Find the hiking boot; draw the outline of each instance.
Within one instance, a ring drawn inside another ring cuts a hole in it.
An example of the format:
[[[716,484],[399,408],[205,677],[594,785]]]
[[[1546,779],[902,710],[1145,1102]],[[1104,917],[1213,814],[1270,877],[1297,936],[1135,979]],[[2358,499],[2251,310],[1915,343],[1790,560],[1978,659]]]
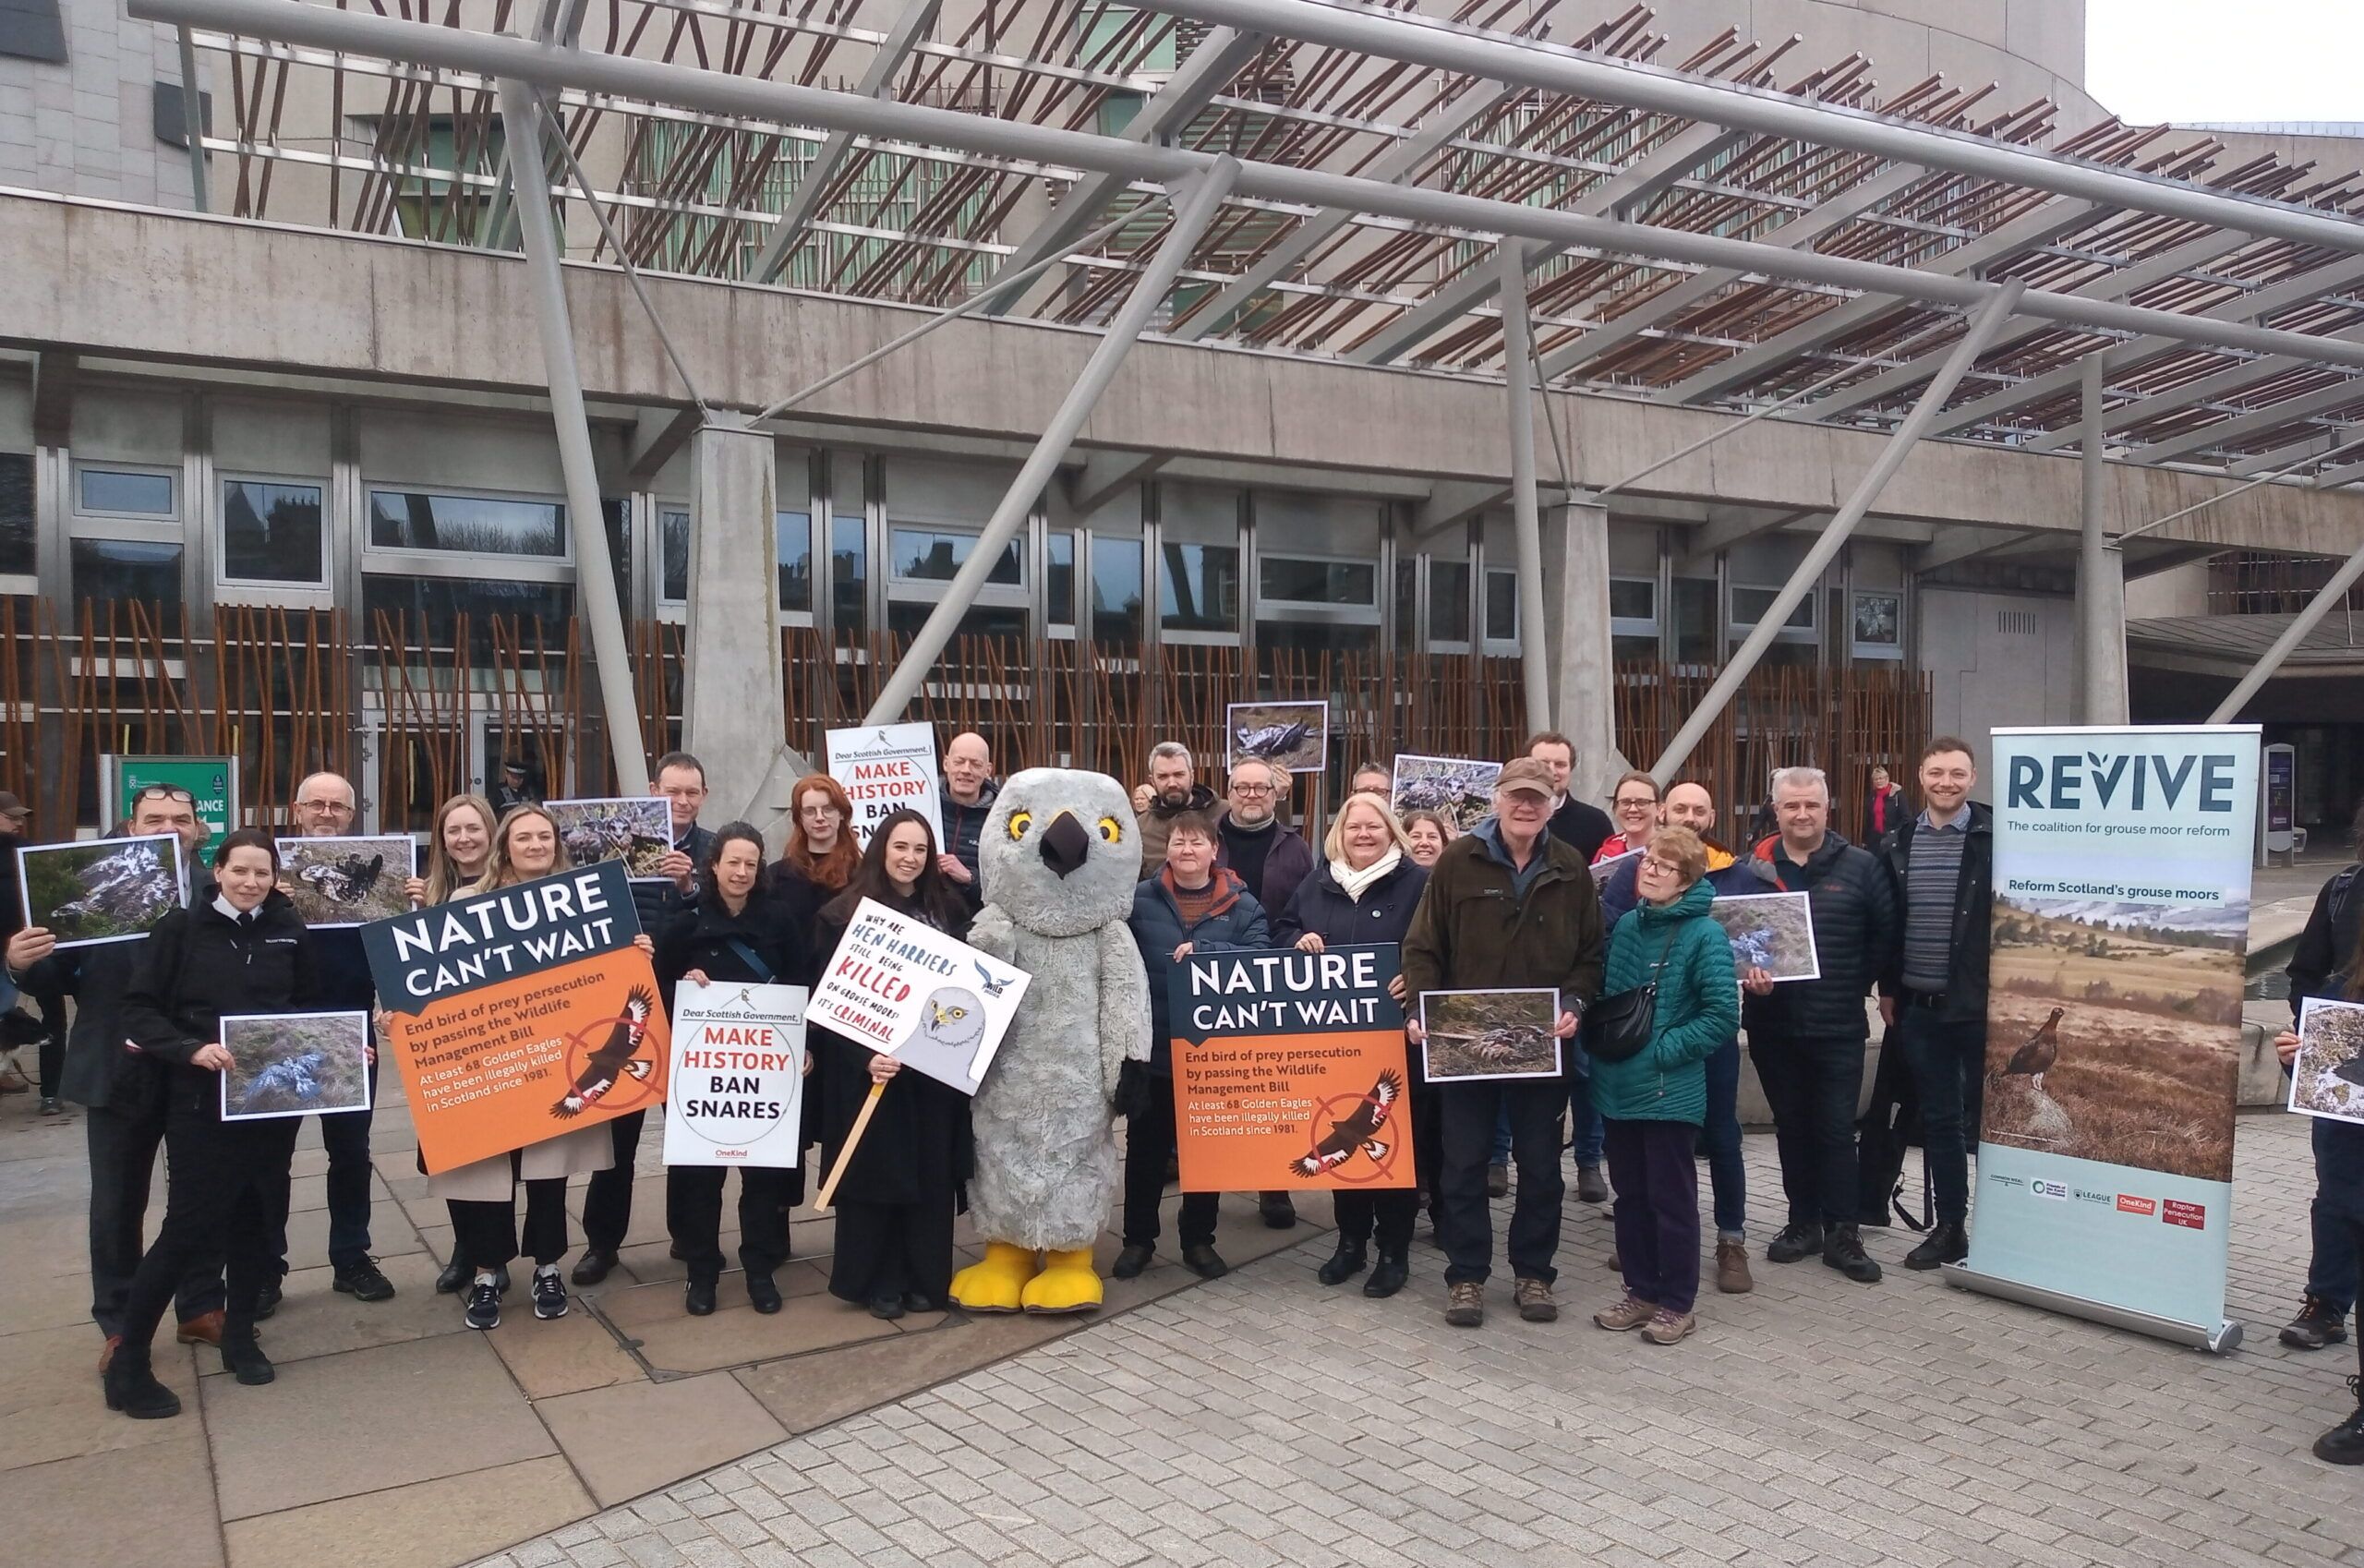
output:
[[[717,1309],[718,1282],[711,1278],[694,1278],[688,1281],[685,1289],[685,1309],[690,1316],[711,1316]]]
[[[474,1330],[488,1331],[499,1327],[501,1321],[501,1292],[495,1280],[490,1275],[478,1273],[468,1293],[464,1320],[467,1327]]]
[[[1362,1272],[1369,1264],[1365,1244],[1341,1241],[1330,1259],[1323,1263],[1318,1272],[1317,1278],[1323,1285],[1336,1285]]]
[[[1576,1195],[1580,1200],[1589,1203],[1606,1203],[1610,1194],[1599,1164],[1578,1165]]]
[[[771,1273],[750,1270],[745,1273],[744,1285],[754,1311],[764,1315],[777,1314],[783,1309],[784,1297]]]
[[[1857,1228],[1851,1224],[1833,1228],[1827,1238],[1823,1252],[1825,1265],[1841,1272],[1854,1282],[1863,1284],[1878,1283],[1882,1276],[1881,1266],[1870,1258],[1863,1247]]]
[[[1408,1257],[1404,1251],[1391,1253],[1383,1249],[1361,1290],[1367,1298],[1387,1298],[1397,1293],[1408,1281]]]
[[[263,1353],[251,1325],[235,1329],[226,1329],[219,1348],[224,1371],[234,1375],[237,1382],[250,1386],[267,1385],[275,1380],[275,1368]]]
[[[1453,1284],[1449,1287],[1448,1304],[1444,1315],[1445,1321],[1451,1326],[1474,1328],[1482,1324],[1485,1313],[1485,1295],[1483,1283],[1472,1281]]]
[[[604,1281],[619,1260],[614,1252],[599,1248],[590,1248],[580,1258],[572,1272],[572,1283],[578,1286],[595,1285]]]
[[[1640,1330],[1643,1338],[1655,1345],[1671,1345],[1689,1336],[1696,1327],[1696,1316],[1691,1313],[1676,1313],[1660,1308]]]
[[[1121,1280],[1137,1278],[1148,1267],[1155,1250],[1152,1244],[1127,1244],[1117,1255],[1110,1270],[1112,1277]]]
[[[1657,1310],[1656,1307],[1628,1292],[1619,1302],[1595,1314],[1593,1320],[1599,1328],[1619,1333],[1634,1331],[1651,1320]]]
[[[1903,1265],[1911,1270],[1923,1271],[1936,1269],[1945,1264],[1960,1262],[1967,1257],[1968,1244],[1964,1227],[1959,1222],[1939,1222],[1931,1229],[1926,1237],[1907,1255]]]
[[[2280,1344],[2295,1349],[2316,1350],[2345,1342],[2347,1337],[2344,1314],[2320,1297],[2310,1295],[2304,1297],[2298,1315],[2279,1332]]]
[[[537,1267],[532,1285],[533,1309],[537,1318],[547,1321],[563,1318],[569,1309],[568,1295],[565,1283],[556,1265]]]
[[[1753,1291],[1754,1284],[1748,1262],[1745,1243],[1742,1240],[1719,1238],[1716,1251],[1716,1282],[1719,1291],[1725,1294],[1745,1294]]]
[[[1291,1229],[1298,1223],[1291,1194],[1285,1191],[1270,1191],[1260,1193],[1259,1212],[1264,1225],[1273,1229]]]
[[[1211,1244],[1186,1246],[1182,1250],[1182,1260],[1186,1266],[1204,1280],[1212,1280],[1222,1277],[1228,1272],[1228,1266]]]
[[[181,1321],[175,1331],[176,1343],[184,1345],[202,1344],[219,1347],[222,1343],[226,1316],[223,1309],[214,1309]]]
[[[1489,1199],[1498,1199],[1507,1195],[1509,1188],[1509,1169],[1506,1163],[1494,1163],[1488,1164],[1486,1177],[1486,1189]]]
[[[103,1381],[107,1407],[137,1419],[170,1418],[181,1414],[179,1398],[154,1378],[149,1349],[144,1346],[132,1347],[117,1345]]]
[[[1783,1264],[1792,1263],[1822,1252],[1825,1246],[1825,1229],[1818,1224],[1792,1223],[1780,1231],[1767,1246],[1766,1256],[1768,1261]]]
[[[1559,1316],[1559,1309],[1552,1297],[1550,1284],[1537,1278],[1519,1278],[1514,1285],[1514,1299],[1520,1317],[1525,1321],[1532,1322],[1555,1322]]]
[[[2339,1465],[2364,1465],[2364,1378],[2350,1376],[2346,1380],[2347,1388],[2358,1399],[2358,1409],[2345,1421],[2323,1433],[2311,1446],[2315,1456],[2328,1463]]]
[[[332,1286],[336,1292],[353,1295],[360,1302],[377,1302],[391,1298],[396,1294],[395,1288],[380,1269],[374,1257],[365,1254],[350,1265],[337,1268],[333,1272]]]

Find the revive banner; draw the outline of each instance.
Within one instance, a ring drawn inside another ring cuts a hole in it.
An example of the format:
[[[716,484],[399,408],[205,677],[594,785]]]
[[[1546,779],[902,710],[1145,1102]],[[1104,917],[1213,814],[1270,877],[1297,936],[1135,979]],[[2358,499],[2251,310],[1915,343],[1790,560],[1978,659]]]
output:
[[[2224,1320],[2235,1116],[2261,748],[2255,726],[1996,730],[1990,1005],[1975,1219],[1964,1285],[2021,1287],[2068,1311],[2086,1305],[2164,1321],[2213,1348],[2226,1338]]]

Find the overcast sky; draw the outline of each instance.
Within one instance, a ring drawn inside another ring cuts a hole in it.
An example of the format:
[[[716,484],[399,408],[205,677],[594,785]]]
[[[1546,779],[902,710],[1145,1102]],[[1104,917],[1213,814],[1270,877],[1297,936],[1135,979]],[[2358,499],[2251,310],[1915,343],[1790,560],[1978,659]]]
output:
[[[2102,105],[2129,122],[2364,121],[2364,0],[2087,0],[2088,33],[2087,87]]]

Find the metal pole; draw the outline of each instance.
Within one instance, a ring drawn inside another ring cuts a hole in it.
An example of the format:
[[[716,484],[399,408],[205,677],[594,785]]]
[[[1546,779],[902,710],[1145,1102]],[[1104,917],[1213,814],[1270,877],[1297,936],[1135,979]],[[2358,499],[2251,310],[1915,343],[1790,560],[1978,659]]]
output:
[[[531,88],[505,78],[497,84],[508,144],[516,152],[515,166],[533,175],[514,203],[534,285],[536,311],[575,549],[577,595],[590,631],[607,729],[621,790],[628,795],[645,793],[649,782],[621,604],[605,530],[605,518],[565,298],[560,247],[545,174],[547,166]]]
[[[1160,305],[1231,189],[1239,166],[1235,159],[1221,155],[1204,175],[1177,195],[1172,230],[1142,272],[960,567],[864,718],[863,724],[882,724],[899,718],[921,687],[1001,554],[1024,523],[1087,417]]]
[[[2082,414],[2081,548],[2078,577],[2079,653],[2082,722],[2091,726],[2119,725],[2128,721],[2125,640],[2124,559],[2122,549],[2107,539],[2104,529],[2105,461],[2104,409],[2106,367],[2103,353],[2089,353],[2081,365]]]
[[[1650,769],[1663,788],[1718,719],[1802,598],[1812,590],[1915,444],[1939,414],[1961,380],[2019,306],[2023,283],[2015,278],[1996,288],[1904,421],[1894,430],[1883,451],[1705,695]]]
[[[127,0],[139,20],[196,23],[251,37],[691,107],[719,115],[856,132],[1125,176],[1168,187],[1207,170],[1215,154],[705,70],[658,61],[560,48],[516,39],[278,0]],[[1242,197],[1367,213],[1538,241],[1551,247],[1742,271],[1909,300],[1975,308],[1994,287],[1980,280],[1467,195],[1270,163],[1240,163],[1235,187]],[[2021,297],[2020,314],[2071,325],[2364,369],[2364,344],[2032,289]],[[2109,199],[2125,206],[2185,214],[2262,234],[2292,226],[2290,209],[2112,174]],[[2316,217],[2302,226],[2308,243],[2341,250],[2364,250],[2364,224]],[[1838,110],[1791,103],[1808,117],[1806,136]],[[2012,176],[2042,189],[2055,186],[2015,166]],[[1937,136],[1947,146],[1989,148],[1972,139]],[[1736,103],[1789,103],[1742,94]],[[2070,167],[2037,157],[2035,169]],[[1515,47],[1513,59],[1532,56],[1532,47]]]
[[[2359,548],[2305,607],[2245,676],[2208,717],[2209,724],[2230,723],[2257,692],[2277,672],[2290,653],[2299,645],[2330,611],[2343,603],[2349,590],[2364,573],[2364,548]]]
[[[1530,320],[1522,247],[1507,243],[1498,247],[1505,354],[1504,373],[1512,460],[1512,488],[1524,690],[1529,731],[1558,728],[1551,704],[1550,650],[1547,645],[1543,564],[1537,483]],[[1586,634],[1598,629],[1565,625],[1562,636]]]
[[[191,27],[185,23],[177,28],[177,44],[182,88],[182,106],[190,165],[193,211],[202,213],[210,211],[208,172],[202,142],[203,105]]]

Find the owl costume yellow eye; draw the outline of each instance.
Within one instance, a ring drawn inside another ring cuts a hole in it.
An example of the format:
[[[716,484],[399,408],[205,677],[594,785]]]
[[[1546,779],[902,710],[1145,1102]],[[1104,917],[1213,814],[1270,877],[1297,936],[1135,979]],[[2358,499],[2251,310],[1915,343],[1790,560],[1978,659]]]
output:
[[[1115,816],[1104,815],[1097,823],[1099,835],[1103,841],[1113,844],[1122,842],[1124,836],[1123,826]]]
[[[1007,823],[1008,836],[1014,841],[1022,840],[1031,827],[1033,819],[1031,812],[1020,811],[1012,814]]]

